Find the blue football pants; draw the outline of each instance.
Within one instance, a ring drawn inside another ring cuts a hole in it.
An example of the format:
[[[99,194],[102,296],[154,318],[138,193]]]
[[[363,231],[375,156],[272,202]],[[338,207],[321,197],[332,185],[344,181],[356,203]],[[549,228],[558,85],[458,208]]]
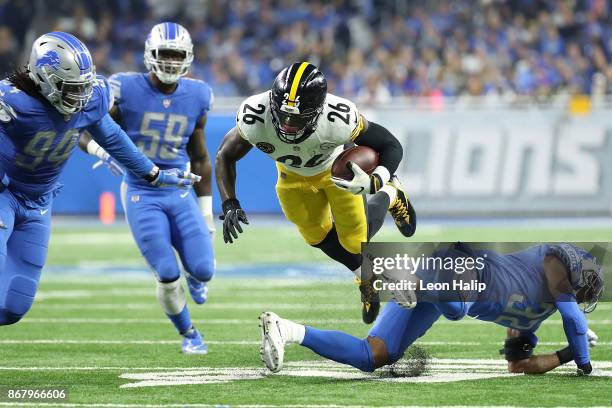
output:
[[[45,208],[30,209],[25,206],[8,190],[0,192],[0,325],[8,325],[18,322],[28,311],[32,306],[39,282],[41,271],[46,259],[50,234],[51,212],[51,204]]]
[[[149,190],[128,186],[124,204],[129,225],[140,251],[156,274],[157,278],[160,282],[172,282],[180,277],[180,269],[173,248],[177,251],[186,272],[197,280],[204,282],[211,280],[214,274],[215,264],[213,249],[209,230],[196,202],[195,198],[190,190],[170,189]]]

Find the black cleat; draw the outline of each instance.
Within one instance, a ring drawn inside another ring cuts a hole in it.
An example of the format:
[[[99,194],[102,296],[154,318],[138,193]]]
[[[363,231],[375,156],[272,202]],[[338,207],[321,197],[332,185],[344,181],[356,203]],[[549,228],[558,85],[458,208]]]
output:
[[[389,183],[391,185],[396,188],[397,192],[396,198],[390,206],[389,211],[394,220],[397,227],[404,237],[410,237],[415,234],[417,224],[416,213],[407,196],[397,176],[393,175]]]
[[[378,294],[372,285],[372,281],[362,281],[356,277],[355,282],[359,287],[361,293],[362,313],[362,319],[365,324],[369,324],[373,323],[376,319],[379,313],[380,307],[380,303],[379,299]]]

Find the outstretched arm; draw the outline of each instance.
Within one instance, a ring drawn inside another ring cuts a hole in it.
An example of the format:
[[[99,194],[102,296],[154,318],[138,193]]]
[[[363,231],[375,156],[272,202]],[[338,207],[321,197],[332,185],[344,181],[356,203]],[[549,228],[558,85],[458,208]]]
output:
[[[561,314],[564,329],[569,345],[569,350],[571,351],[570,360],[573,359],[580,370],[588,375],[592,370],[590,359],[588,345],[589,344],[587,335],[588,329],[588,325],[585,315],[579,307],[571,284],[569,278],[569,272],[565,264],[556,256],[548,255],[544,261],[544,270],[548,284],[549,290],[553,297],[555,305]],[[570,361],[565,358],[562,364]]]
[[[223,229],[224,241],[231,244],[238,236],[237,232],[242,234],[242,228],[240,222],[248,224],[248,220],[245,213],[236,197],[235,189],[236,173],[236,162],[246,155],[251,150],[252,145],[240,136],[238,129],[234,127],[226,134],[216,156],[215,169],[217,184],[221,196],[222,202],[224,224]]]
[[[226,134],[222,142],[216,155],[215,169],[217,185],[223,202],[227,200],[236,198],[235,190],[236,172],[236,162],[246,155],[251,150],[252,145],[241,137],[238,130],[234,127]]]
[[[175,169],[165,170],[161,170],[143,154],[138,149],[131,141],[127,135],[113,119],[107,113],[101,120],[85,129],[90,133],[93,139],[125,168],[144,179],[155,186],[172,185],[182,187],[187,187],[191,185],[196,181],[199,181],[200,177],[196,175]]]
[[[191,164],[191,170],[202,177],[200,181],[194,184],[194,189],[198,198],[199,207],[211,233],[215,231],[212,212],[211,170],[211,163],[205,140],[205,128],[207,116],[203,115],[197,123],[188,143],[187,148],[187,152],[189,156]]]
[[[119,164],[95,141],[87,130],[83,130],[80,135],[78,144],[81,150],[88,154],[99,158],[99,161],[93,165],[93,169],[97,168],[102,164],[106,166],[112,174],[118,176],[124,174],[123,170]],[[116,122],[119,115],[117,106],[115,104],[109,112],[110,115]]]

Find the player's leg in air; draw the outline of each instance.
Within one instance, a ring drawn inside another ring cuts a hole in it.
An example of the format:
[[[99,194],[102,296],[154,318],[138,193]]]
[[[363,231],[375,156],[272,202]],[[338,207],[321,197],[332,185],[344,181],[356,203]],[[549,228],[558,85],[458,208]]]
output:
[[[46,259],[50,232],[50,224],[51,218],[50,203],[43,208],[28,208],[22,205],[16,197],[5,189],[0,195],[0,325],[7,325],[16,323],[26,314],[32,305],[38,285],[41,271]]]
[[[363,371],[371,372],[382,366],[395,363],[404,355],[405,350],[426,332],[441,315],[432,303],[420,303],[413,309],[403,308],[392,300],[385,307],[365,339],[361,339],[341,331],[321,330],[284,319],[272,312],[265,312],[259,317],[262,334],[261,357],[266,366],[273,372],[278,372],[283,366],[284,350],[286,343],[297,343],[324,357],[337,362],[350,365]]]
[[[386,212],[391,212],[402,234],[410,237],[416,229],[416,215],[397,181],[391,178],[402,158],[402,147],[398,140],[382,126],[367,122],[351,101],[328,93],[325,76],[318,68],[307,62],[297,62],[283,69],[277,76],[270,91],[250,97],[242,103],[237,113],[236,126],[225,137],[217,153],[216,168],[217,182],[223,202],[225,242],[232,243],[242,231],[241,223],[248,224],[245,213],[236,197],[235,187],[236,175],[236,164],[254,145],[275,160],[279,171],[276,190],[283,211],[287,218],[297,226],[305,242],[320,249],[331,258],[343,264],[360,280],[361,246],[382,226]],[[347,163],[356,176],[350,181],[330,177],[332,165],[345,146],[353,143],[370,147],[378,153],[378,165],[370,176],[353,163]],[[359,286],[365,294],[362,311],[363,320],[367,323],[373,322],[379,311],[379,302],[370,296],[373,292],[370,282],[364,282]],[[365,194],[374,195],[367,207],[363,198]]]
[[[183,192],[177,191],[173,198],[173,205],[169,210],[170,214],[171,238],[172,244],[178,253],[186,273],[186,279],[192,299],[198,304],[204,304],[208,297],[208,282],[212,279],[215,269],[215,262],[212,241],[212,236],[196,202],[191,194],[187,195]]]
[[[174,199],[173,195],[179,191],[169,191],[165,194],[158,194],[146,190],[128,187],[126,198],[126,213],[130,228],[137,244],[143,256],[154,271],[157,279],[157,298],[162,309],[183,339],[182,348],[184,353],[207,353],[207,348],[199,331],[193,326],[186,302],[186,295],[180,279],[181,271],[172,247],[172,231],[171,216],[168,212],[168,208],[172,207]]]

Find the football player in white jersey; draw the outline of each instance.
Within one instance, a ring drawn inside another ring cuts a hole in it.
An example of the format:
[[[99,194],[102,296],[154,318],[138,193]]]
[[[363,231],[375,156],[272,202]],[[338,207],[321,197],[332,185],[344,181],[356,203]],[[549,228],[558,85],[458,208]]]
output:
[[[255,146],[275,160],[278,171],[276,190],[282,209],[288,220],[294,223],[307,243],[319,249],[354,272],[359,281],[361,273],[361,243],[366,242],[381,228],[387,211],[391,213],[401,233],[408,237],[414,234],[416,227],[416,214],[394,173],[399,165],[403,152],[400,142],[385,128],[364,118],[351,101],[328,93],[326,79],[317,67],[307,62],[291,64],[278,74],[271,90],[248,98],[241,104],[236,117],[236,126],[227,133],[217,153],[215,166],[217,182],[223,203],[223,233],[225,242],[232,243],[242,231],[241,223],[248,224],[248,220],[235,194],[236,169],[235,164]],[[355,177],[350,181],[331,177],[331,167],[334,160],[344,149],[345,145],[353,143],[373,148],[379,155],[379,165],[370,176],[354,163],[348,162]],[[362,314],[364,322],[372,323],[378,314],[379,302],[369,282],[360,282],[363,303]],[[372,194],[366,203],[365,194]]]

